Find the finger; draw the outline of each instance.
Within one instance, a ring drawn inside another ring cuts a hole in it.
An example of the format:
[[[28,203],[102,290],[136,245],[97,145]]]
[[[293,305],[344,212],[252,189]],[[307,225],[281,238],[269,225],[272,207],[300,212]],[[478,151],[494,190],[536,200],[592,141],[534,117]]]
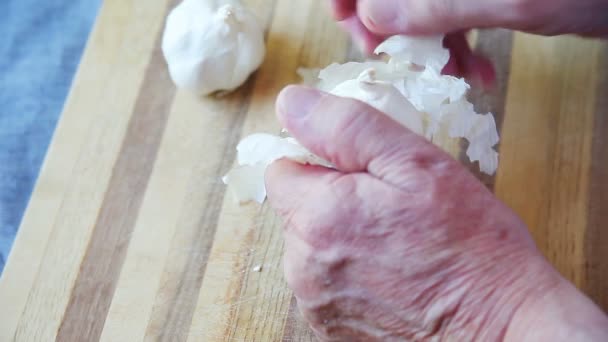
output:
[[[340,21],[345,19],[356,15],[356,0],[330,0],[331,6],[334,17],[336,20]]]
[[[456,0],[359,0],[357,9],[359,17],[368,29],[374,33],[383,35],[403,33],[408,34],[433,34],[451,32],[469,28],[492,27],[507,27],[521,16],[513,1],[495,0],[480,1]]]
[[[309,194],[316,194],[322,191],[327,184],[327,179],[338,173],[334,170],[316,166],[304,165],[288,160],[279,160],[268,167],[265,174],[265,181],[268,198],[271,205],[279,215],[284,217],[289,215],[302,206],[303,201],[309,200]]]
[[[358,16],[352,16],[340,22],[341,27],[351,34],[351,36],[356,45],[366,54],[370,55],[374,53],[375,48],[384,40],[383,37],[374,34],[367,29],[360,20]]]
[[[464,32],[459,32],[446,35],[444,42],[445,47],[450,50],[450,62],[444,71],[445,73],[454,75],[464,77],[471,83],[476,84],[480,83],[485,88],[489,88],[494,85],[496,79],[493,64],[486,58],[476,54],[471,48],[468,43]],[[454,68],[457,73],[450,73]],[[454,67],[453,64],[457,65]]]
[[[481,83],[481,86],[485,89],[489,89],[496,85],[496,72],[494,67],[491,61],[485,57],[477,54],[473,54],[463,65],[462,70],[464,70],[464,76],[470,80],[473,85],[477,82]]]
[[[394,183],[407,168],[420,163],[431,165],[436,162],[445,160],[446,155],[427,141],[373,108],[359,101],[333,96],[307,87],[291,86],[283,90],[277,99],[277,109],[279,120],[295,138],[314,153],[330,161],[342,172],[367,172]]]
[[[459,64],[457,60],[452,53],[450,53],[450,57],[448,62],[442,70],[442,74],[447,75],[456,76],[460,76],[462,75]]]
[[[272,164],[266,172],[266,186],[269,202],[277,214],[284,220],[286,241],[290,237],[300,240],[311,246],[325,247],[346,234],[339,234],[341,224],[348,223],[347,219],[354,219],[352,205],[357,204],[351,191],[356,188],[356,180],[351,178],[349,183],[344,181],[345,177],[351,177],[334,170],[317,166],[303,165],[287,160],[281,160]]]

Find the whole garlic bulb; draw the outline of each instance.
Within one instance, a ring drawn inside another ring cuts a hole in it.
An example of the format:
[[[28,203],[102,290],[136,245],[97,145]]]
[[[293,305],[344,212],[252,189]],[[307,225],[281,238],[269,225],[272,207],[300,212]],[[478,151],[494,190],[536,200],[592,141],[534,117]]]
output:
[[[265,54],[264,31],[252,12],[235,1],[201,0],[184,0],[181,4],[174,8],[168,16],[162,41],[162,49],[168,65],[171,77],[178,87],[206,95],[220,90],[231,91],[242,85],[248,78],[262,64]]]

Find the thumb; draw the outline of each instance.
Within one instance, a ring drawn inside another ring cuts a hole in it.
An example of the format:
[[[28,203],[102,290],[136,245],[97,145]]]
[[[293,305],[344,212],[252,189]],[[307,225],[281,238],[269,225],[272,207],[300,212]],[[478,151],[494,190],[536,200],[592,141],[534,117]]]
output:
[[[362,21],[369,30],[377,34],[387,35],[394,34],[437,34],[472,28],[493,27],[510,27],[517,17],[515,1],[495,0],[476,1],[472,0],[358,0],[358,14]]]
[[[429,142],[375,109],[360,101],[338,97],[309,88],[291,85],[281,92],[277,101],[277,114],[284,127],[302,144],[314,153],[331,162],[340,171],[346,173],[367,172],[392,184],[402,184],[403,176],[414,168],[429,167],[451,161],[450,157]]]

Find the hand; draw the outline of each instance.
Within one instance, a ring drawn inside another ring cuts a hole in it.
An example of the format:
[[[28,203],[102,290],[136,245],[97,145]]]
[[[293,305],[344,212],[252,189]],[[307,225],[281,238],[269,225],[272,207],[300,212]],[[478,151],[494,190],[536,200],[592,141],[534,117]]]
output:
[[[444,44],[451,50],[452,58],[444,73],[467,77],[470,81],[481,81],[486,87],[494,83],[494,73],[490,63],[484,58],[473,53],[466,42],[463,31],[473,28],[506,28],[546,35],[552,35],[573,33],[586,36],[601,37],[608,37],[608,0],[420,0],[331,0],[334,16],[366,52],[370,53],[387,36],[397,34],[421,35],[428,34],[448,34]]]
[[[416,35],[450,33],[475,28],[506,28],[544,35],[577,34],[588,36],[608,36],[608,1],[604,0],[490,0],[482,1],[460,0],[330,0],[336,19],[342,21],[356,16],[371,35],[384,36],[396,34],[407,34]]]
[[[521,341],[539,331],[577,337],[596,338],[608,324],[603,315],[554,271],[539,254],[521,220],[457,162],[433,145],[369,106],[355,100],[339,98],[303,87],[289,87],[279,95],[277,110],[280,121],[303,145],[335,164],[336,170],[298,164],[285,160],[273,164],[266,173],[266,180],[270,203],[285,221],[285,276],[298,301],[299,309],[322,341],[391,341],[431,339],[492,341],[508,337]],[[560,316],[561,303],[576,303],[576,318]],[[563,331],[579,320],[592,326]],[[551,324],[539,323],[539,317],[553,317]]]

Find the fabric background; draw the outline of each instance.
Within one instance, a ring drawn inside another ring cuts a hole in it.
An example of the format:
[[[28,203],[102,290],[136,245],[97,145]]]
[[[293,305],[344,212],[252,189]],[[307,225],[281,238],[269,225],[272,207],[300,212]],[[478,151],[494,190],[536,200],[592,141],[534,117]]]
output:
[[[0,0],[0,274],[3,268],[30,196],[51,138],[100,4],[100,0]]]

